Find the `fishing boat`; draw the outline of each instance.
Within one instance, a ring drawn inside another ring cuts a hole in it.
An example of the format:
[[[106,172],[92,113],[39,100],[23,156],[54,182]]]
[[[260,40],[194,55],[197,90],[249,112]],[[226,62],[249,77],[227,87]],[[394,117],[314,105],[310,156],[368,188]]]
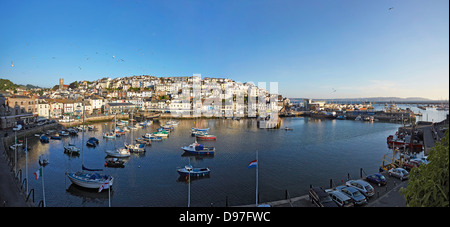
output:
[[[108,133],[104,133],[103,137],[109,139],[115,139],[116,138],[116,134],[113,132],[106,132]]]
[[[132,125],[128,126],[128,129],[132,130],[136,130],[139,128],[135,127],[137,126]]]
[[[106,150],[105,153],[109,156],[120,158],[127,157],[131,156],[130,155],[130,151],[126,148],[118,148],[120,149],[110,150]]]
[[[130,144],[124,143],[125,147],[131,152],[145,152],[145,144]]]
[[[116,136],[118,135],[121,136],[119,135],[124,135],[125,133],[126,132],[118,127],[116,127],[115,132]]]
[[[69,132],[67,131],[63,130],[59,132],[59,135],[62,136],[69,136]]]
[[[40,136],[40,141],[43,143],[49,143],[49,138],[43,134],[43,135]]]
[[[66,130],[69,132],[69,135],[78,135],[78,131],[77,130],[73,128],[70,128]]]
[[[210,174],[210,170],[208,167],[204,168],[196,168],[192,167],[192,165],[188,164],[190,165],[187,165],[183,168],[181,168],[177,169],[177,172],[182,176],[188,176],[186,175],[194,176],[198,176],[196,177],[202,176],[206,176]]]
[[[169,135],[167,131],[163,130],[161,131],[153,132],[153,135],[159,137],[168,137]]]
[[[191,136],[196,136],[204,133],[205,132],[199,131],[191,131]]]
[[[403,139],[397,137],[395,139],[393,135],[389,135],[387,138],[387,144],[389,145],[393,145],[397,147],[403,147],[401,146],[411,147],[415,149],[422,149],[423,147],[423,145],[415,141],[411,144],[410,142],[406,142],[411,140],[411,137],[409,136],[405,136],[405,138]]]
[[[61,140],[61,138],[59,134],[57,133],[56,135],[50,136],[50,139],[57,140]]]
[[[215,147],[206,147],[202,144],[200,144],[196,142],[195,142],[191,144],[190,145],[181,147],[184,151],[194,154],[209,155],[213,155],[215,151]]]
[[[205,133],[201,134],[196,135],[196,138],[202,140],[216,140],[216,136],[214,135],[212,135]]]
[[[123,168],[124,168],[124,161],[117,158],[110,158],[106,159],[104,166],[106,167]]]
[[[94,137],[90,137],[87,142],[86,145],[96,147],[99,142],[98,139],[97,139]]]
[[[171,125],[162,125],[161,127],[156,130],[160,131],[164,130],[169,131],[169,132],[174,130],[174,127]]]
[[[147,145],[151,145],[152,144],[150,139],[141,138],[137,138],[135,141],[138,143],[142,143]]]
[[[68,145],[64,146],[64,151],[65,153],[74,154],[79,154],[80,150],[81,149],[77,147],[73,144],[71,144],[69,143]]]
[[[80,126],[76,129],[79,129],[77,130],[81,132],[86,131],[85,127],[84,126]]]
[[[44,155],[40,155],[39,157],[39,161],[38,162],[40,166],[45,166],[49,164],[49,162],[48,158],[43,156]]]
[[[201,128],[195,128],[193,126],[191,130],[194,131],[207,131],[211,128],[199,129]]]
[[[177,126],[179,123],[179,121],[174,120],[170,120],[165,122],[166,125],[170,125]]]
[[[144,127],[149,126],[151,125],[153,121],[146,120],[144,121],[139,123],[139,125]]]
[[[156,136],[151,133],[147,133],[141,137],[145,138],[143,139],[154,140],[158,141],[162,140],[162,137],[160,136]]]
[[[67,175],[71,182],[77,185],[85,188],[89,188],[96,189],[100,188],[102,184],[108,184],[108,182],[111,187],[113,184],[113,177],[109,175],[105,174],[100,174],[96,172],[94,173],[79,171],[77,172],[72,172],[67,174]],[[83,166],[84,171],[88,169]]]

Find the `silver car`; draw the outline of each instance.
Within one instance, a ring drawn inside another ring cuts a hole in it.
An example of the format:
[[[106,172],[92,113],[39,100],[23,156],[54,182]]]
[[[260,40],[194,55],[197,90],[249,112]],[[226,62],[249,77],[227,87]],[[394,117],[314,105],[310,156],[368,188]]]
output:
[[[353,187],[351,187],[343,185],[344,186],[340,186],[336,187],[337,190],[342,192],[352,199],[353,199],[355,205],[363,205],[367,203],[367,201],[364,195],[359,192],[361,191],[359,191]]]
[[[353,207],[354,205],[353,199],[352,199],[342,192],[328,189],[326,191],[334,202],[340,207]]]
[[[409,175],[409,174],[405,169],[401,168],[393,168],[388,171],[389,176],[393,176],[398,178],[403,181],[403,180],[408,179]]]
[[[351,181],[347,181],[346,184],[348,186],[353,187],[360,191],[365,197],[372,197],[375,193],[374,194],[374,189],[370,184],[365,181],[361,180],[349,180]]]

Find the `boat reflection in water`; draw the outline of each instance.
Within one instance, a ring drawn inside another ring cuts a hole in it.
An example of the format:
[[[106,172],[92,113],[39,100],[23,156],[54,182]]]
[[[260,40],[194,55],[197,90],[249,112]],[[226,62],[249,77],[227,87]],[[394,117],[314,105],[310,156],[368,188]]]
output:
[[[177,179],[176,182],[179,182],[188,184],[189,182],[189,178],[186,174],[185,176],[180,175]],[[205,175],[207,176],[191,176],[190,182],[191,180],[191,182],[203,179],[209,179],[210,177],[210,175]]]
[[[69,194],[78,197],[76,198],[81,198],[84,204],[96,204],[103,205],[103,204],[108,202],[108,190],[103,190],[100,192],[98,192],[98,189],[89,189],[81,187],[75,184],[71,184],[66,190]],[[114,195],[114,191],[111,187],[110,194],[110,195],[112,199]]]

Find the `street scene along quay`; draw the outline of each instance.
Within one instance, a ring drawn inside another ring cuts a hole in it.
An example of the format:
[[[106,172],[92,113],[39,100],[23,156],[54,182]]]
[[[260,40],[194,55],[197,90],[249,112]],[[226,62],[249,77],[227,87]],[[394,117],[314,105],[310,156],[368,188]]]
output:
[[[321,1],[317,3],[298,1],[278,3],[270,0],[257,3],[242,2],[231,7],[225,2],[178,2],[174,6],[152,1],[96,3],[86,12],[87,18],[69,19],[87,2],[77,1],[63,4],[51,1],[36,3],[0,2],[1,24],[11,31],[0,39],[1,55],[0,64],[0,206],[11,207],[375,207],[448,206],[448,128],[449,124],[448,69],[448,1],[421,1],[392,3],[385,1],[352,5],[344,1]],[[51,29],[37,32],[34,27],[25,26],[31,34],[43,34],[47,39],[19,37],[19,29],[5,23],[22,26],[35,16],[37,24],[47,24]],[[29,16],[16,22],[11,20],[13,14],[5,9]],[[418,9],[427,8],[420,12],[426,20],[411,21],[403,18],[417,18]],[[237,22],[233,15],[243,13],[248,16]],[[426,46],[426,50],[411,47]],[[93,26],[89,20],[99,21]],[[388,31],[380,31],[382,24]]]

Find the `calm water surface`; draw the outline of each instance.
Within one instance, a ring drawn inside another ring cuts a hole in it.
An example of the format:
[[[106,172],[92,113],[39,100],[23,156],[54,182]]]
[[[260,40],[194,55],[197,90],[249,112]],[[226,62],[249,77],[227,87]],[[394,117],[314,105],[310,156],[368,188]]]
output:
[[[398,130],[399,124],[377,122],[373,123],[349,120],[318,120],[299,117],[282,119],[282,128],[289,127],[294,131],[257,129],[255,119],[244,119],[239,121],[216,119],[181,120],[173,133],[165,141],[154,141],[152,145],[147,147],[144,154],[134,154],[126,160],[125,168],[104,168],[105,150],[122,147],[124,142],[128,142],[149,132],[155,131],[159,126],[158,122],[149,127],[136,130],[114,140],[104,139],[101,134],[112,129],[112,122],[94,124],[101,130],[94,132],[85,132],[85,140],[93,135],[101,141],[96,148],[86,147],[81,134],[77,137],[67,137],[60,140],[52,140],[47,144],[41,144],[37,138],[30,138],[28,142],[32,149],[28,154],[28,167],[29,187],[35,189],[36,204],[42,197],[42,186],[41,179],[35,181],[33,173],[39,168],[38,158],[42,153],[49,158],[50,164],[44,168],[46,202],[47,206],[108,206],[108,191],[86,190],[73,185],[66,176],[65,172],[81,170],[82,156],[70,157],[63,152],[63,144],[74,143],[79,147],[84,146],[84,164],[89,168],[103,168],[104,172],[114,176],[114,184],[111,191],[111,206],[187,206],[188,184],[185,179],[179,176],[176,169],[190,163],[195,167],[211,167],[211,177],[191,180],[191,206],[224,206],[228,196],[228,206],[251,204],[255,203],[255,168],[247,169],[248,163],[256,158],[256,149],[259,156],[259,189],[261,202],[284,199],[286,189],[294,197],[306,194],[310,184],[328,187],[330,178],[339,183],[346,178],[348,173],[355,178],[359,177],[360,167],[368,174],[378,171],[383,155],[391,153],[386,144],[386,137]],[[217,135],[217,141],[202,142],[207,146],[216,146],[215,156],[187,156],[180,147],[192,143],[195,139],[190,134],[190,128],[194,126],[195,121],[197,127],[210,128],[210,134]],[[25,155],[20,151],[19,167],[25,172]]]

